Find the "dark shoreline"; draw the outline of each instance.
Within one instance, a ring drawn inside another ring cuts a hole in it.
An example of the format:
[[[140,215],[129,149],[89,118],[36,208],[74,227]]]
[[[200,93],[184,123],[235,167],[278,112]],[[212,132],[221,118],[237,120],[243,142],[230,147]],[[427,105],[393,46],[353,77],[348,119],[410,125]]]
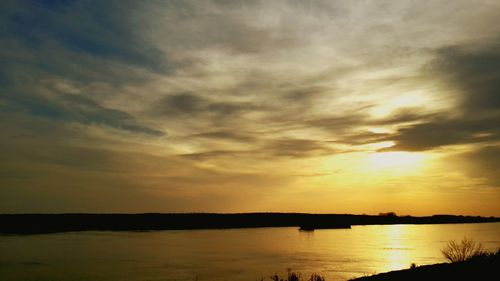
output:
[[[0,234],[35,234],[78,231],[133,231],[166,230],[215,229],[274,227],[299,227],[303,225],[329,225],[333,228],[342,228],[353,225],[363,225],[412,224],[440,224],[500,222],[500,218],[492,217],[440,215],[422,217],[386,215],[382,216],[366,215],[336,214],[273,213],[249,213],[227,214],[205,213],[171,213],[165,214],[155,213],[133,214],[85,214],[0,214]]]
[[[500,250],[495,253],[493,253],[488,256],[476,257],[466,261],[460,262],[433,264],[420,266],[413,268],[393,271],[362,277],[351,279],[348,281],[393,281],[406,280],[410,281],[433,280],[450,280],[455,281],[468,280],[498,280],[498,271],[500,264]]]

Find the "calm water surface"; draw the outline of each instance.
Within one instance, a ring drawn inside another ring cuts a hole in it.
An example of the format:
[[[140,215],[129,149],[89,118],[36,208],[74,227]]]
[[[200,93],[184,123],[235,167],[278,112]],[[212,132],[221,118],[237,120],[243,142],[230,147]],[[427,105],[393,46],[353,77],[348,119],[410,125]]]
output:
[[[140,232],[82,232],[24,236],[0,236],[0,281],[21,280],[25,281],[34,280],[107,280],[117,281],[134,280],[258,280],[276,272],[284,275],[288,267],[309,274],[315,271],[325,276],[328,281],[343,280],[369,274],[407,268],[413,263],[420,265],[444,262],[440,250],[450,239],[461,239],[465,235],[483,244],[486,248],[495,249],[500,246],[500,223],[479,224],[421,225],[355,226],[351,229],[329,230],[317,230],[313,232],[302,232],[294,228],[271,228],[249,229]]]

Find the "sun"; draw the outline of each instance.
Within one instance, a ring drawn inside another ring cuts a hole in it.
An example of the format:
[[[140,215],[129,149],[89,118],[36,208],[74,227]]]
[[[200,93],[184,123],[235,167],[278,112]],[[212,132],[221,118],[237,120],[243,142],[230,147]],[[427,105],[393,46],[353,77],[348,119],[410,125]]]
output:
[[[422,164],[423,158],[424,160],[424,155],[419,153],[403,152],[377,152],[369,155],[368,160],[370,168],[374,170],[385,170],[389,169],[394,170],[405,170],[409,171],[418,169]]]

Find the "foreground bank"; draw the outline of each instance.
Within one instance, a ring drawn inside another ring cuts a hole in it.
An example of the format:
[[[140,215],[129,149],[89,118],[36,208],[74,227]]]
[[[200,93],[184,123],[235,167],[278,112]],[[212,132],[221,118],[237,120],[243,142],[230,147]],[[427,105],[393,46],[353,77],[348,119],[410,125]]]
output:
[[[454,281],[459,280],[500,280],[499,276],[500,264],[500,247],[496,252],[491,252],[482,250],[482,245],[464,237],[461,244],[451,241],[448,243],[448,247],[442,250],[443,255],[453,262],[420,266],[413,264],[409,269],[393,271],[374,275],[351,279],[348,281],[374,281],[427,280],[450,280]],[[317,274],[313,274],[305,279],[300,272],[294,272],[289,270],[288,274],[284,277],[277,276],[276,274],[268,278],[273,281],[328,281],[322,276]]]
[[[453,281],[460,280],[500,280],[500,249],[495,253],[481,255],[463,262],[447,263],[421,266],[409,269],[389,272],[370,276],[353,279],[350,281],[384,281],[407,280],[449,280]]]

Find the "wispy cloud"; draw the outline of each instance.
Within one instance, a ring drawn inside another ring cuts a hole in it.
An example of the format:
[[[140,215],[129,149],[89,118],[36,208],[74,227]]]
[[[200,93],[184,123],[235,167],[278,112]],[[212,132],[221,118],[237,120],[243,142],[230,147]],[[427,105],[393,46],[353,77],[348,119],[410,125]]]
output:
[[[348,184],[352,190],[365,185],[354,166],[364,167],[361,158],[378,151],[407,151],[417,153],[440,153],[473,162],[473,166],[462,166],[460,174],[474,182],[479,178],[491,186],[498,186],[497,176],[487,166],[496,161],[485,156],[494,153],[500,139],[500,70],[498,1],[375,1],[371,2],[337,1],[81,1],[3,1],[0,5],[0,65],[0,103],[2,158],[1,184],[10,186],[0,197],[18,202],[0,200],[0,211],[52,210],[47,201],[58,201],[54,210],[125,210],[129,198],[139,198],[133,210],[160,210],[234,210],[239,211],[275,207],[273,200],[290,198],[290,205],[304,203],[296,196],[309,187],[319,187],[309,197],[334,189],[349,198]],[[123,193],[122,198],[109,207],[95,194],[100,192],[108,199],[115,193]],[[256,208],[239,196],[238,192],[263,203]],[[76,204],[79,194],[90,201]],[[384,189],[384,178],[373,187]],[[484,167],[484,173],[477,173],[476,167]]]
[[[436,58],[429,63],[423,70],[431,73],[447,90],[452,92],[458,101],[457,106],[451,109],[431,118],[422,118],[420,123],[399,129],[394,139],[398,143],[394,149],[413,150],[430,150],[441,146],[485,142],[497,142],[500,138],[500,64],[499,40],[485,41],[483,45],[462,45],[436,50]]]

